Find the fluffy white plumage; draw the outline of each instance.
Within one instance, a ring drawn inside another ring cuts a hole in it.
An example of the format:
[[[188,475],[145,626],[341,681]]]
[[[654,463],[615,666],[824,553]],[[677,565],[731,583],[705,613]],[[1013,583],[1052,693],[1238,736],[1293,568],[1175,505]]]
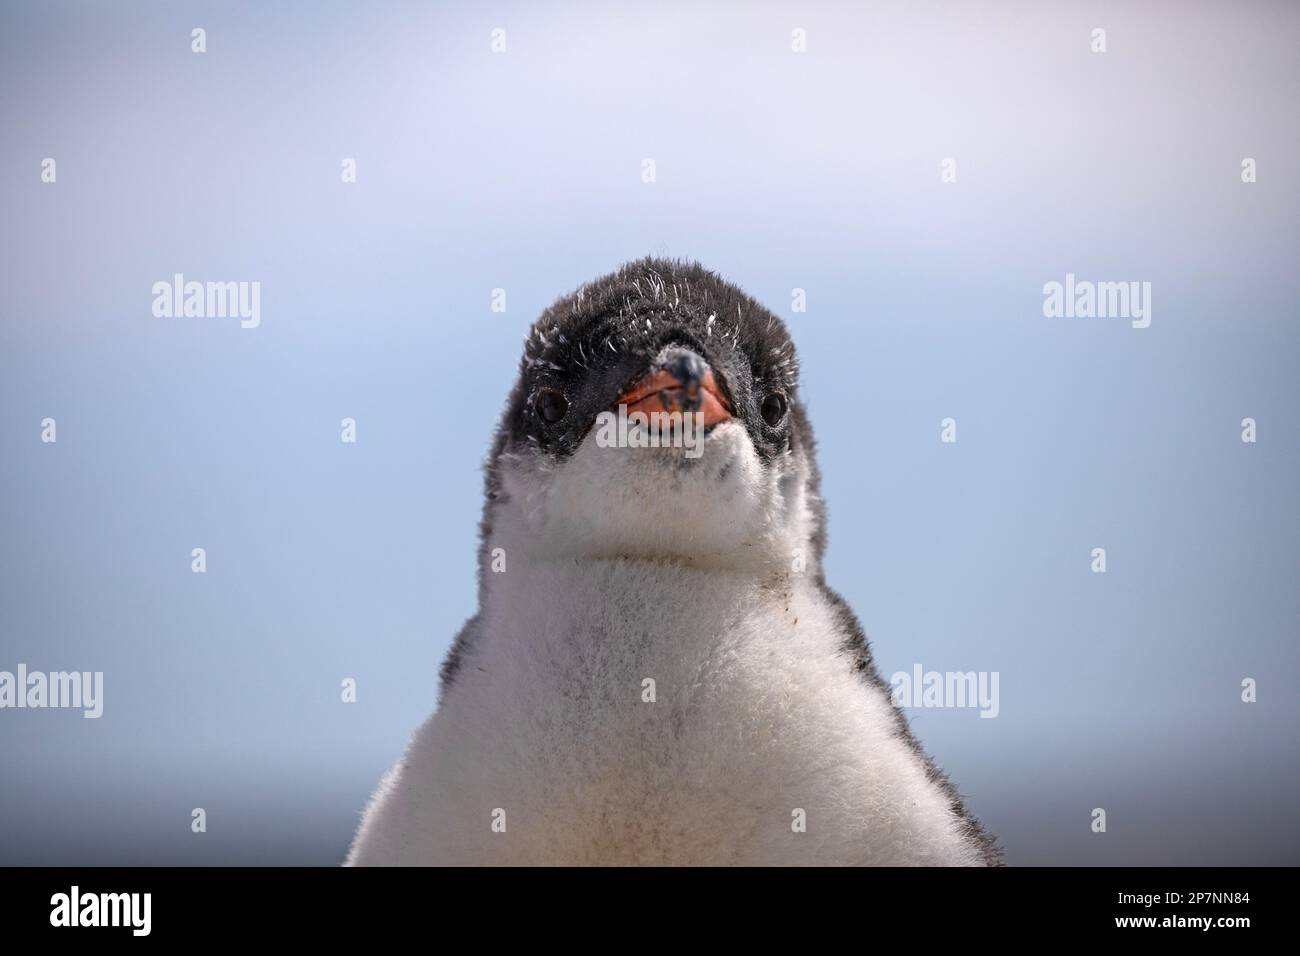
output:
[[[919,754],[900,738],[889,698],[853,671],[835,609],[817,585],[807,463],[793,454],[764,467],[740,422],[730,420],[711,431],[702,457],[692,462],[675,449],[600,448],[589,434],[572,458],[558,465],[542,455],[513,455],[501,462],[502,495],[493,508],[483,555],[505,548],[506,572],[485,571],[484,598],[466,652],[436,714],[422,726],[372,799],[348,860],[349,864],[981,864],[981,851]],[[647,679],[654,681],[655,701],[645,701]],[[804,811],[806,832],[796,832],[797,811]]]

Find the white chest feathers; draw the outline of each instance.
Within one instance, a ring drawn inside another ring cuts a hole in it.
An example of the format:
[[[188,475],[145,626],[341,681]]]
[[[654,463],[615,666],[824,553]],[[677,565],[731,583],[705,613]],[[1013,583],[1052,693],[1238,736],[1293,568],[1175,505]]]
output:
[[[418,730],[403,759],[380,785],[349,859],[353,864],[979,864],[980,854],[919,756],[899,737],[888,697],[852,671],[832,609],[817,588],[797,574],[761,587],[750,576],[625,560],[539,565],[494,581],[469,651],[438,712]]]

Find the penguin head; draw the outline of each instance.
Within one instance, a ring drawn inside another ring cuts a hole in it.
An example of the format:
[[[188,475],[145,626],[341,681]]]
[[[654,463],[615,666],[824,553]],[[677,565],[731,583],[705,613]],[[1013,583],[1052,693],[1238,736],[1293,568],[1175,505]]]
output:
[[[649,259],[630,264],[563,297],[541,315],[528,334],[517,382],[505,409],[488,469],[489,512],[484,529],[509,526],[520,544],[535,556],[659,559],[701,566],[783,565],[800,551],[811,565],[820,555],[820,513],[812,435],[799,396],[798,364],[793,344],[781,320],[734,286],[694,263]],[[646,448],[628,432],[660,415],[661,440]]]

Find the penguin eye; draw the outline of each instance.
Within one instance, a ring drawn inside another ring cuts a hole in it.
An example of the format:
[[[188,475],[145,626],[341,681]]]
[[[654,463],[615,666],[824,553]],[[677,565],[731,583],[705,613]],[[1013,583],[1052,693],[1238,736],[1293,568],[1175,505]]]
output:
[[[542,420],[550,424],[555,424],[564,418],[568,410],[568,403],[564,396],[557,388],[544,388],[538,394],[535,400],[536,412]]]
[[[780,392],[772,392],[765,397],[761,405],[760,411],[765,422],[771,427],[776,427],[784,419],[787,409],[787,401],[785,395]]]

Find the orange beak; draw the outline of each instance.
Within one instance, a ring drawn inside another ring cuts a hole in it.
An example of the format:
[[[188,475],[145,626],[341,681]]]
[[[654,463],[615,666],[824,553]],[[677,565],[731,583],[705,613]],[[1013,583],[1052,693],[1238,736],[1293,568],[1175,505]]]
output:
[[[648,415],[655,412],[665,413],[694,411],[703,413],[705,427],[731,419],[732,414],[711,370],[707,370],[702,378],[685,384],[668,369],[659,369],[636,382],[617,399],[615,405],[626,405],[628,414],[638,410]]]

